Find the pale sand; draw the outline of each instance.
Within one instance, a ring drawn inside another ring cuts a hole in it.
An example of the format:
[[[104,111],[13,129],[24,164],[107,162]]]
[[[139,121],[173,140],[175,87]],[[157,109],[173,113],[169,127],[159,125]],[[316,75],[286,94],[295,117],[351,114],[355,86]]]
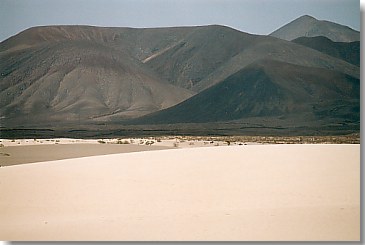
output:
[[[29,163],[76,158],[81,157],[102,155],[133,152],[168,149],[172,147],[160,146],[153,146],[126,144],[121,145],[115,144],[92,144],[78,143],[76,144],[65,144],[53,145],[49,144],[41,145],[32,145],[10,146],[0,148],[0,166],[6,166]]]
[[[229,146],[170,150],[117,154],[12,166],[0,168],[0,240],[186,240],[256,240],[360,240],[360,145],[253,145],[249,146]]]

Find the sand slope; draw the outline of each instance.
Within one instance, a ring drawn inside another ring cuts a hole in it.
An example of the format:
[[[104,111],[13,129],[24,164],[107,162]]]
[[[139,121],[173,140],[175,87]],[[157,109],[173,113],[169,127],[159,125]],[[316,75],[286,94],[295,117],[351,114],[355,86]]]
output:
[[[153,146],[126,144],[127,145],[107,144],[73,144],[53,145],[47,144],[49,145],[31,145],[11,146],[0,148],[0,166],[5,166],[29,163],[75,158],[91,156],[103,155],[121,153],[131,152],[146,151],[167,149],[170,147],[160,146]]]
[[[118,154],[64,160],[13,166],[0,168],[0,240],[360,240],[360,145],[251,145],[249,146],[226,146],[210,148],[181,149]]]

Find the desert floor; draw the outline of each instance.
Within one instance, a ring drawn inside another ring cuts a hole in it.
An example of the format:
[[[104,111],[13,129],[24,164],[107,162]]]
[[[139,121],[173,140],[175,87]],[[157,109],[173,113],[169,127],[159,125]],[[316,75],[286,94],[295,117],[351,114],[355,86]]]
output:
[[[0,240],[106,240],[191,241],[236,240],[257,241],[296,241],[300,240],[309,241],[360,240],[360,145],[222,145],[213,142],[214,147],[196,147],[198,142],[179,148],[173,141],[144,147],[155,151],[130,152],[95,156],[32,163],[7,166],[0,168]],[[29,142],[3,142],[2,153],[11,147],[32,147],[44,147],[50,145],[47,151],[57,151],[64,141],[60,140],[58,144],[47,142],[37,144]],[[136,144],[111,145],[106,142],[104,147],[119,146],[126,151],[128,146],[136,151],[142,148],[142,141]],[[84,146],[93,147],[104,145],[99,143],[86,142]],[[81,142],[73,142],[73,151],[81,146]]]
[[[12,140],[4,139],[0,140],[0,166],[7,166],[20,164],[40,162],[92,156],[122,153],[145,151],[179,148],[209,147],[227,145],[226,141],[196,140],[182,140],[175,138],[168,138],[160,140],[144,138],[124,139],[88,139],[90,140],[80,139],[61,138],[57,139],[24,139]],[[232,145],[243,145],[243,142],[232,142]],[[247,142],[245,144],[258,144],[253,142]]]
[[[102,144],[64,144],[59,146],[51,145],[35,145],[15,146],[11,146],[0,148],[0,165],[5,166],[15,165],[19,164],[41,162],[54,160],[58,160],[90,156],[105,155],[111,154],[132,152],[156,150],[169,149],[169,147],[160,146],[130,145]]]

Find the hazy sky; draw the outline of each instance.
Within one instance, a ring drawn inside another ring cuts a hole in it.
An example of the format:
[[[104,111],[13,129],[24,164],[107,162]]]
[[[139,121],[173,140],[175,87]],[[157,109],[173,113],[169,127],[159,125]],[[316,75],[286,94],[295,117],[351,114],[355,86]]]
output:
[[[319,19],[323,19],[347,25],[356,30],[360,30],[360,9],[359,0],[0,0],[0,41],[32,26],[47,25],[72,24],[104,26],[153,27],[219,24],[229,26],[242,31],[257,34],[268,34],[276,29],[302,15],[307,14]]]

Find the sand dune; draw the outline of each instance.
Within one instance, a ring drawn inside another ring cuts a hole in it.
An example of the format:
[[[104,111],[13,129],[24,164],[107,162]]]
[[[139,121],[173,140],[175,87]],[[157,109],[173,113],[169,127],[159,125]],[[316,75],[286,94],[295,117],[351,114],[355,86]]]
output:
[[[0,240],[179,240],[248,240],[252,241],[279,240],[307,240],[360,240],[360,145],[248,145],[141,152],[107,155],[12,166],[0,168]]]

